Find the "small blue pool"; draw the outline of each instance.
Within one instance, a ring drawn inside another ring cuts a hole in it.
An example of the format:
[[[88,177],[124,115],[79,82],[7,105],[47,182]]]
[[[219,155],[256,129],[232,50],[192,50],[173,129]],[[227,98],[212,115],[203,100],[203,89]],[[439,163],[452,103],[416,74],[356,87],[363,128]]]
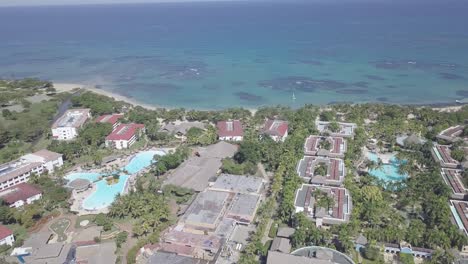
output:
[[[65,178],[71,182],[76,179],[86,179],[96,183],[96,191],[86,198],[83,202],[83,208],[89,210],[101,209],[109,206],[114,200],[117,194],[121,194],[124,190],[128,179],[130,175],[136,173],[149,166],[154,162],[153,157],[156,155],[165,155],[166,153],[162,151],[144,151],[146,152],[141,152],[134,156],[126,166],[122,168],[122,172],[118,183],[110,185],[103,179],[99,180],[103,174],[98,173],[86,172],[74,173],[68,174]]]
[[[404,161],[399,160],[394,156],[390,159],[390,163],[386,164],[384,164],[378,168],[374,169],[370,169],[368,172],[370,175],[382,180],[387,183],[396,182],[398,182],[404,180],[408,178],[408,175],[399,173],[399,168],[400,164],[404,163]],[[367,156],[369,160],[376,162],[378,162],[378,156],[374,153],[368,152]]]

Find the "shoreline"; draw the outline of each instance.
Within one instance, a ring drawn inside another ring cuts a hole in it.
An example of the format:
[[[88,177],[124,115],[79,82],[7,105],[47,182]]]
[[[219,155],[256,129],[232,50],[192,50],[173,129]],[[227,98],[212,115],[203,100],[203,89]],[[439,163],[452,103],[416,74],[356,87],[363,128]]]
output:
[[[92,85],[80,84],[76,83],[56,82],[52,81],[54,86],[58,93],[65,92],[70,92],[77,89],[81,89],[90,91],[100,95],[102,95],[113,98],[118,101],[122,101],[130,104],[134,106],[140,106],[147,109],[151,110],[164,109],[170,110],[180,108],[178,107],[161,106],[157,105],[157,106],[144,103],[135,99],[126,97],[115,92],[108,91],[101,88],[97,88]],[[461,109],[466,104],[454,102],[453,103],[445,102],[438,103],[416,104],[393,104],[403,106],[424,107],[429,107],[434,110],[439,111],[448,112],[457,111]],[[258,108],[249,108],[241,107],[248,110],[254,115],[257,112]],[[207,111],[220,111],[215,109],[196,109],[194,110]],[[331,103],[322,105],[324,107],[332,105]],[[386,104],[382,103],[374,102],[377,104]],[[354,103],[350,105],[355,105],[360,103]],[[191,110],[195,108],[191,108],[187,110]]]

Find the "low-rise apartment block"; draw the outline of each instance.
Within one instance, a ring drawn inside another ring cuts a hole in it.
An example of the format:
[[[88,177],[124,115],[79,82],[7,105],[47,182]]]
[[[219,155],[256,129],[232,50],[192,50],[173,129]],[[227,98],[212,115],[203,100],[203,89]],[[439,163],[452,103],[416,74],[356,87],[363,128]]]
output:
[[[270,120],[272,119],[265,121],[264,127],[261,132],[265,135],[267,135],[270,137],[275,141],[280,142],[278,141],[284,142],[288,135],[288,123],[287,121],[279,120]]]
[[[340,186],[344,180],[345,174],[345,168],[343,160],[334,158],[311,156],[304,156],[300,161],[298,165],[297,170],[298,175],[308,182],[314,184],[325,185]]]
[[[30,184],[26,183],[21,183],[19,184],[0,191],[0,199],[4,201],[8,205],[13,208],[18,208],[26,204],[30,204],[37,200],[42,199],[42,191],[36,187]]]
[[[468,198],[468,190],[462,180],[462,172],[461,170],[446,168],[442,168],[441,170],[441,174],[445,183],[450,187],[452,191],[451,195],[452,199],[464,200]]]
[[[343,158],[346,151],[346,140],[341,137],[333,137],[310,135],[306,140],[304,147],[304,154],[311,156],[322,156],[339,158]]]
[[[333,122],[323,121],[316,121],[316,126],[320,133],[325,133],[331,136],[338,137],[353,137],[357,126],[356,124],[352,123],[336,122],[337,126],[336,128],[332,127]]]
[[[431,150],[432,155],[435,160],[439,163],[441,167],[448,168],[457,168],[459,164],[459,162],[451,157],[451,153],[450,146],[446,145],[444,145],[434,144],[434,145]]]
[[[52,124],[52,135],[54,139],[59,140],[70,140],[76,138],[78,135],[79,130],[91,116],[90,109],[72,109],[68,110]]]
[[[458,126],[453,126],[446,129],[440,132],[437,136],[438,140],[439,139],[445,140],[449,142],[454,142],[460,140],[468,140],[468,137],[464,137],[463,134],[465,127],[464,125],[456,125]]]
[[[126,149],[133,145],[137,140],[145,131],[145,126],[142,124],[136,124],[133,123],[129,124],[122,124],[117,127],[112,133],[107,136],[105,141],[106,147],[110,147],[118,149]]]
[[[217,122],[217,126],[218,136],[219,140],[228,141],[242,141],[244,133],[243,129],[242,124],[239,120],[230,120],[226,121],[221,121]]]
[[[105,115],[99,116],[96,120],[97,123],[107,123],[112,125],[112,129],[114,130],[121,124],[120,119],[121,119],[125,116],[122,114],[112,114],[108,115]]]
[[[341,224],[345,223],[349,221],[352,209],[352,204],[351,197],[348,190],[344,188],[336,187],[321,186],[317,185],[303,184],[301,188],[296,191],[295,204],[295,209],[296,213],[303,212],[310,218],[315,221],[317,226]]]

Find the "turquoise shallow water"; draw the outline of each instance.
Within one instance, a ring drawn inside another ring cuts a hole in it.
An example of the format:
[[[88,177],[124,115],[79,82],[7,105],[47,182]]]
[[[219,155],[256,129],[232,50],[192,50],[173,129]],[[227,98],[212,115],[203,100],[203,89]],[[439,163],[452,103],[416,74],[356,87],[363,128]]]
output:
[[[81,172],[79,173],[74,173],[68,174],[65,178],[70,181],[78,178],[90,180],[92,182],[96,181],[96,191],[93,193],[83,201],[83,208],[90,210],[101,209],[109,206],[114,200],[117,194],[119,194],[123,192],[129,176],[129,175],[121,172],[118,184],[108,185],[105,179],[97,181],[102,174],[86,172]],[[156,155],[163,155],[166,153],[162,151],[144,151],[146,152],[141,152],[136,155],[131,160],[123,169],[130,174],[134,174],[147,167],[150,166],[153,161],[153,157]]]
[[[255,107],[266,105],[281,104],[296,107],[306,103],[323,104],[338,102],[382,102],[419,104],[426,103],[453,102],[468,96],[468,36],[467,25],[468,1],[414,1],[330,1],[326,3],[308,2],[283,2],[199,3],[46,7],[0,8],[0,35],[5,36],[0,43],[0,77],[40,77],[66,82],[77,82],[94,85],[154,105],[210,109],[234,106]],[[292,101],[293,92],[297,99]]]
[[[369,174],[387,183],[390,182],[398,182],[408,178],[408,174],[400,174],[398,170],[399,170],[399,165],[402,161],[397,160],[395,157],[392,157],[389,164],[384,164],[380,167],[376,169],[371,169],[369,170]],[[378,157],[375,153],[368,152],[367,156],[371,161],[378,162]]]

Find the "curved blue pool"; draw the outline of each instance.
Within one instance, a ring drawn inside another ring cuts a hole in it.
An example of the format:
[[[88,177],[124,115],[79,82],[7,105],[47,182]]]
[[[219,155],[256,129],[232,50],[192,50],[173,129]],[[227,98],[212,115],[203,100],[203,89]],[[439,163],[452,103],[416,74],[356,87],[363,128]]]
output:
[[[374,169],[370,169],[368,172],[370,175],[375,177],[388,183],[391,182],[398,182],[408,178],[408,175],[399,173],[399,165],[403,163],[404,161],[399,160],[394,156],[390,159],[390,163],[386,164],[384,164],[378,168]],[[368,152],[367,156],[369,160],[376,162],[378,162],[378,155],[374,153]]]
[[[96,182],[96,191],[94,192],[83,201],[83,208],[89,210],[101,209],[109,206],[114,200],[117,194],[120,194],[124,191],[126,183],[130,175],[138,172],[152,164],[154,155],[165,155],[165,151],[144,151],[146,152],[141,152],[134,156],[126,166],[122,168],[123,173],[120,173],[120,178],[118,183],[110,185],[103,179],[99,180],[99,177],[104,175],[99,173],[85,172],[74,173],[68,174],[65,178],[71,182],[72,181],[79,178],[89,180],[92,182]]]

